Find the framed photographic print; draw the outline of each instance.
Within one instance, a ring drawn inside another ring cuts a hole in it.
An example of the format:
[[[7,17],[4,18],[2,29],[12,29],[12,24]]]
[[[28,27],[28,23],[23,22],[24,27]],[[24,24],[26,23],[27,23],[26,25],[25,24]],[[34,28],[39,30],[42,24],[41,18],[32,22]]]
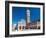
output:
[[[45,8],[44,10],[45,6],[44,8],[44,3],[40,3],[32,2],[24,2],[10,1],[5,1],[5,37],[10,37],[23,36],[27,36],[40,35],[44,35],[45,33],[45,28],[44,30],[45,26],[44,28],[45,24],[44,25],[45,21],[44,22],[45,18],[44,20],[45,14],[44,16],[45,11],[44,13]]]

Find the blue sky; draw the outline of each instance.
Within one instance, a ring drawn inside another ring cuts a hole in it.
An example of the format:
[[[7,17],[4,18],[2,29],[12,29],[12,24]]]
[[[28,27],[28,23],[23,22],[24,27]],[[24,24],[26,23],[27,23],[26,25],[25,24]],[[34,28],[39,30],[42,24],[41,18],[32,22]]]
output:
[[[20,19],[22,19],[26,20],[26,14],[25,16],[27,8],[27,7],[16,7],[12,7],[12,22],[13,24],[17,23]],[[32,21],[40,19],[40,8],[30,7],[28,7],[29,8],[30,12],[30,20],[32,23]]]

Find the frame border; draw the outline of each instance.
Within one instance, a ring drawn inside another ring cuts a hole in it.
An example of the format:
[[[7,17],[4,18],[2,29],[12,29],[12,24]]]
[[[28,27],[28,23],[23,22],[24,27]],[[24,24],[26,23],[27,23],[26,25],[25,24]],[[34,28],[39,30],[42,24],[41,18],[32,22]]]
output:
[[[25,2],[13,1],[5,1],[5,37],[13,37],[24,36],[34,36],[41,35],[45,35],[45,4],[44,3],[36,2]],[[39,5],[43,5],[43,26],[44,24],[43,29],[43,33],[39,33],[27,34],[23,34],[13,35],[9,35],[9,3],[15,3],[24,4],[28,4]]]

